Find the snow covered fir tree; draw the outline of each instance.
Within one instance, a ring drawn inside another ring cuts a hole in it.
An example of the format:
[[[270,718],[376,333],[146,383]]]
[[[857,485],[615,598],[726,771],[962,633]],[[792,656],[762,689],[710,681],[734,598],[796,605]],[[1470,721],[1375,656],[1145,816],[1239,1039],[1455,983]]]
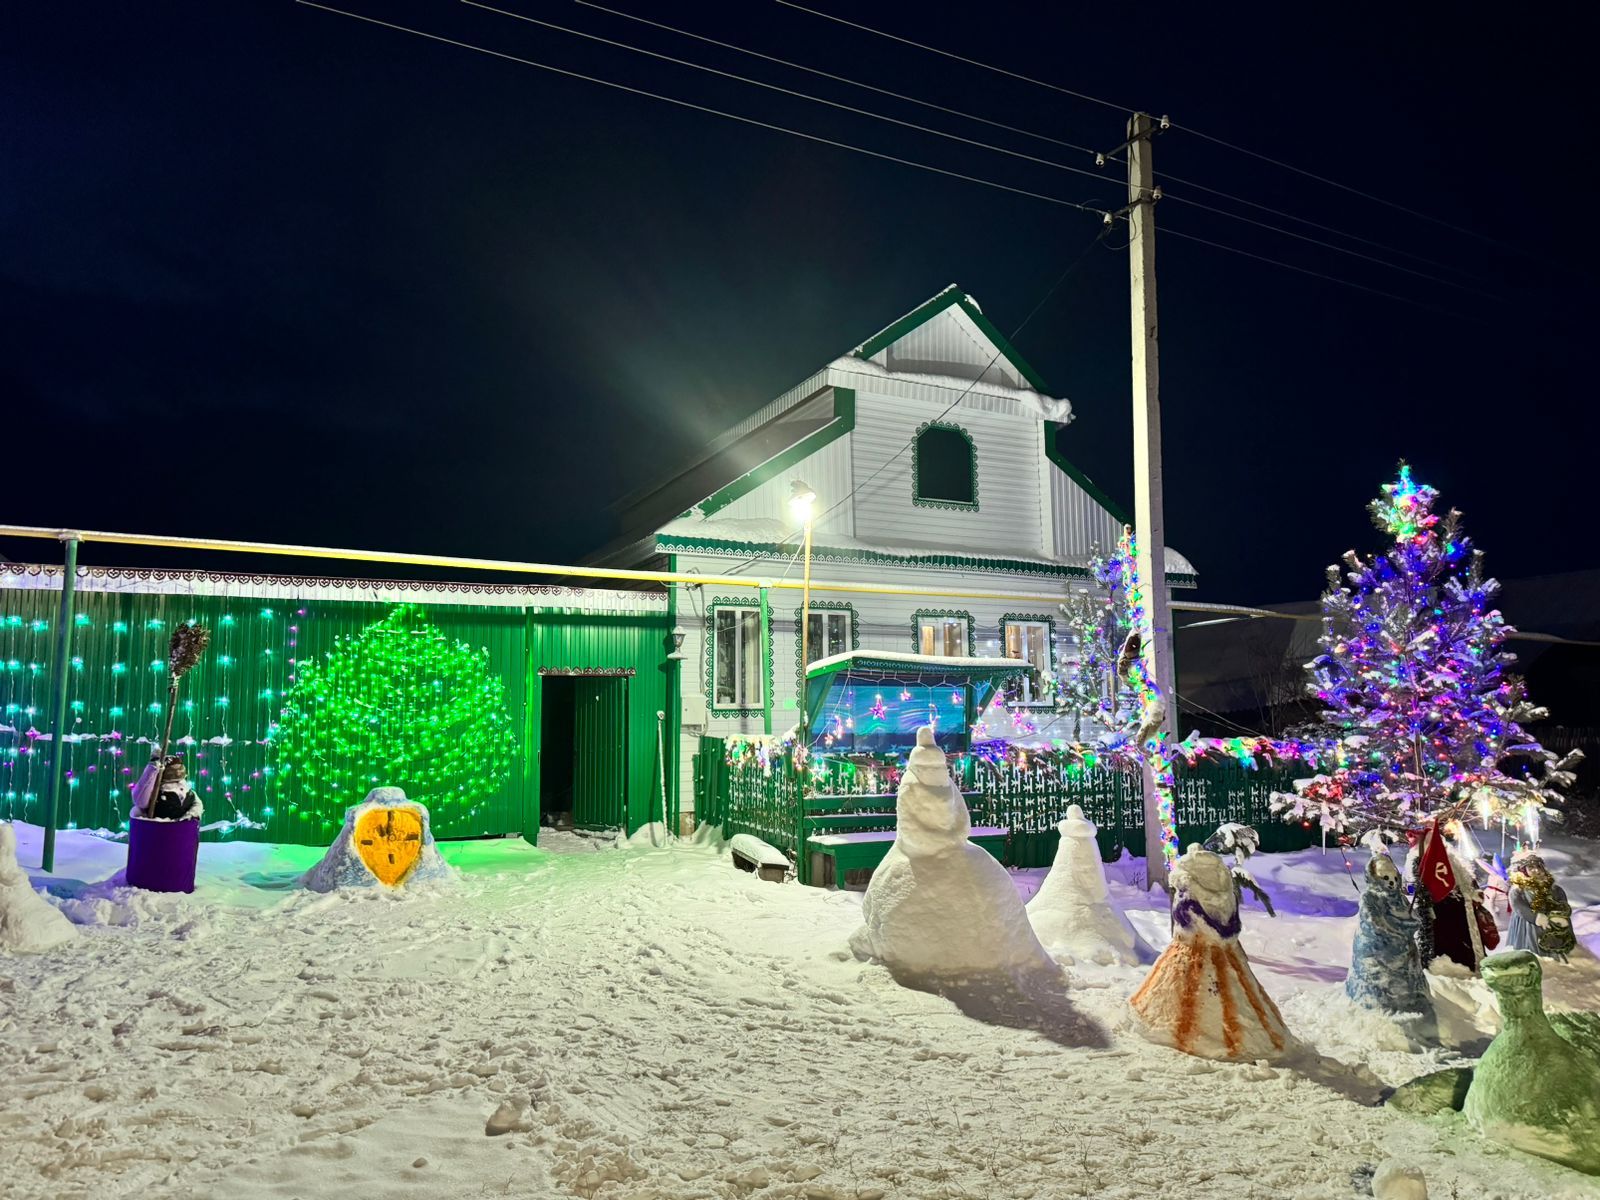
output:
[[[1310,691],[1327,707],[1320,715],[1335,736],[1327,756],[1333,769],[1303,782],[1296,795],[1279,801],[1287,819],[1320,821],[1329,832],[1375,833],[1389,842],[1438,820],[1468,815],[1537,832],[1540,820],[1559,801],[1577,754],[1560,760],[1523,727],[1548,715],[1530,701],[1505,641],[1514,630],[1492,604],[1500,585],[1484,572],[1483,555],[1463,532],[1460,512],[1435,513],[1436,490],[1415,480],[1405,464],[1369,508],[1374,523],[1391,541],[1382,552],[1365,557],[1353,549],[1328,570],[1319,654],[1308,666]]]
[[[1098,587],[1072,593],[1060,608],[1078,654],[1068,670],[1061,672],[1056,682],[1056,710],[1071,718],[1073,740],[1082,739],[1086,725],[1112,727],[1119,719],[1138,712],[1137,697],[1118,666],[1119,656],[1133,629],[1127,603],[1127,584],[1134,568],[1124,542],[1109,555],[1096,550],[1087,567]]]

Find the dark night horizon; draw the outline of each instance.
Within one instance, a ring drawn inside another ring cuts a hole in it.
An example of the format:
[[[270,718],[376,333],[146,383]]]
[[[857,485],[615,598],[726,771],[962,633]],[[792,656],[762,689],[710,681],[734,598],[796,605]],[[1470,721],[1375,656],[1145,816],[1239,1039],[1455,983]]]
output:
[[[690,111],[279,0],[8,12],[0,35],[0,389],[7,421],[4,522],[572,563],[613,536],[610,502],[674,468],[724,429],[954,281],[1009,335],[1097,233],[1092,215]],[[1534,22],[1448,26],[1404,11],[1327,26],[1302,13],[1219,26],[1214,15],[1175,8],[1133,28],[1125,12],[998,6],[974,28],[955,6],[818,2],[816,7],[1160,115],[1475,232],[1463,235],[1174,130],[1156,142],[1156,169],[1447,264],[1445,269],[1360,243],[1353,250],[1465,286],[1447,286],[1199,210],[1185,196],[1331,241],[1326,234],[1168,181],[1157,230],[1167,539],[1199,567],[1202,599],[1249,603],[1312,598],[1340,552],[1377,542],[1364,509],[1402,458],[1453,507],[1503,579],[1600,566],[1584,507],[1567,502],[1591,479],[1593,383],[1586,366],[1595,238],[1550,210],[1570,173],[1586,48]],[[336,2],[340,8],[1075,202],[1120,208],[1119,166],[1101,183],[590,43],[448,0]],[[630,12],[1076,143],[1115,148],[1125,114],[924,54],[775,4],[619,5]],[[1119,503],[1132,503],[1126,233],[1097,248],[1014,340],[1075,412],[1063,450]],[[504,8],[1080,167],[1086,157],[644,27],[578,4],[505,2]],[[1168,229],[1415,300],[1399,301],[1179,239]],[[89,546],[85,561],[171,563],[174,558]],[[53,559],[52,546],[8,543],[0,553]]]

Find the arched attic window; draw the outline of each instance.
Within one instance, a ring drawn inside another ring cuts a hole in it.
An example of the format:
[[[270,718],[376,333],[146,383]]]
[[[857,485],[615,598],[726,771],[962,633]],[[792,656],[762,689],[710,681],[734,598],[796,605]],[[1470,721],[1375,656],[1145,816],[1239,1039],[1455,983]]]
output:
[[[914,442],[913,475],[913,503],[929,506],[977,509],[978,505],[977,463],[974,442],[965,430],[953,424],[929,422],[919,428]]]

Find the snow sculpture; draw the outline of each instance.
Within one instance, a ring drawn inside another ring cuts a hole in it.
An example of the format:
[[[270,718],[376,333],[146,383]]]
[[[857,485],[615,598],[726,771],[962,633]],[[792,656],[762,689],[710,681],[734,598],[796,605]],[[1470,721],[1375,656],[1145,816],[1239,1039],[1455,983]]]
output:
[[[76,931],[67,918],[35,892],[27,875],[20,867],[16,858],[16,839],[14,829],[8,824],[0,824],[0,951],[31,953],[52,949],[72,939]]]
[[[1512,917],[1508,932],[1508,948],[1524,950],[1565,962],[1575,946],[1571,905],[1564,890],[1557,884],[1540,855],[1524,851],[1513,859],[1509,876]]]
[[[341,888],[382,886],[394,888],[415,882],[450,878],[452,872],[439,855],[432,836],[428,808],[407,799],[402,788],[382,787],[373,789],[362,803],[347,810],[341,830],[321,861],[303,877],[302,884],[313,891],[326,892]]]
[[[1071,805],[1059,827],[1061,838],[1051,870],[1026,910],[1035,935],[1057,961],[1125,965],[1150,960],[1153,956],[1123,916],[1110,902],[1094,828],[1077,805]]]
[[[949,774],[944,754],[937,747],[930,725],[920,729],[897,795],[896,841],[871,878],[863,902],[864,925],[851,937],[851,948],[858,958],[883,962],[901,982],[924,987],[999,975],[1020,982],[1036,973],[1058,974],[1058,970],[1035,936],[1009,873],[984,850],[967,841],[971,823],[964,801]]]
[[[1238,939],[1241,926],[1234,877],[1221,857],[1192,844],[1172,868],[1171,880],[1176,890],[1173,939],[1129,1001],[1151,1039],[1196,1056],[1224,1060],[1251,1061],[1281,1056],[1291,1040],[1279,1011],[1254,976]]]
[[[1464,1114],[1488,1136],[1528,1153],[1548,1158],[1589,1174],[1600,1174],[1600,1065],[1595,1014],[1561,1014],[1562,1022],[1554,1028],[1542,1008],[1542,967],[1538,956],[1526,950],[1509,950],[1485,958],[1481,974],[1499,1000],[1503,1026],[1480,1060],[1464,1102]],[[1570,1018],[1587,1018],[1580,1028]]]
[[[1405,897],[1401,875],[1386,852],[1375,851],[1366,868],[1367,887],[1362,895],[1350,969],[1345,983],[1346,994],[1357,1004],[1391,1013],[1431,1013],[1432,1002],[1416,942],[1418,920]]]

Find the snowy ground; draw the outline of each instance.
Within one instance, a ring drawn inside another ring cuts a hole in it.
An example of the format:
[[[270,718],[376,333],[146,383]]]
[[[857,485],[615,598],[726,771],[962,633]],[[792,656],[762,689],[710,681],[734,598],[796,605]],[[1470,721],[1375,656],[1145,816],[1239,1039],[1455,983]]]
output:
[[[1129,1027],[1125,1002],[1141,971],[1075,968],[1071,1003],[1106,1028],[1103,1046],[1069,1046],[1040,1032],[979,1023],[942,998],[897,987],[883,969],[853,962],[844,943],[859,921],[859,896],[759,882],[707,847],[604,849],[570,835],[543,851],[513,840],[443,846],[460,882],[403,899],[373,894],[309,895],[291,884],[319,852],[290,846],[204,845],[201,889],[190,897],[137,894],[100,884],[123,865],[123,847],[69,832],[58,847],[57,902],[84,928],[74,944],[39,957],[0,957],[0,1176],[7,1199],[73,1197],[736,1197],[870,1200],[874,1197],[1348,1197],[1362,1194],[1363,1171],[1392,1158],[1421,1166],[1434,1198],[1600,1196],[1600,1181],[1478,1141],[1456,1118],[1423,1122],[1371,1105],[1381,1088],[1450,1061],[1450,1051],[1412,1048],[1386,1022],[1351,1008],[1340,991],[1357,902],[1340,857],[1312,852],[1251,860],[1285,914],[1275,921],[1248,903],[1244,943],[1294,1031],[1321,1054],[1289,1068],[1219,1067],[1144,1043]],[[1600,945],[1600,844],[1560,841],[1548,857],[1571,891],[1590,952]],[[1453,1034],[1469,1043],[1493,1025],[1486,991],[1474,981],[1438,981]],[[1548,968],[1547,996],[1563,1005],[1600,1009],[1600,963],[1586,951],[1573,966]],[[1153,944],[1165,943],[1165,918],[1113,868],[1113,895]],[[23,863],[38,862],[38,829],[18,827]],[[1017,875],[1024,892],[1037,886],[1038,872]],[[509,1133],[485,1136],[495,1112]]]

